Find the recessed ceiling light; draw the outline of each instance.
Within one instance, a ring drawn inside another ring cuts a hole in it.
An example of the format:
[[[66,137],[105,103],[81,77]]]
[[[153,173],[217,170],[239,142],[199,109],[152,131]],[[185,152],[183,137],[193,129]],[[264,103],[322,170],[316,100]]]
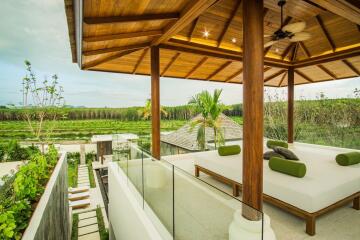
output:
[[[278,53],[279,51],[278,47],[277,49],[276,47],[275,52]]]
[[[232,41],[234,43],[238,42],[237,41],[236,38],[232,38],[231,42]]]
[[[203,36],[206,38],[208,38],[210,34],[208,30],[205,29],[203,33]]]

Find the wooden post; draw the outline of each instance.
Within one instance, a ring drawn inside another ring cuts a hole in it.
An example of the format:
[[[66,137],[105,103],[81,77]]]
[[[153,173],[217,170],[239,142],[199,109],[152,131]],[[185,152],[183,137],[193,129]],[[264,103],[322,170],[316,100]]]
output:
[[[288,72],[288,143],[293,143],[294,141],[294,67],[289,67]]]
[[[263,0],[243,0],[243,47],[244,51],[243,60],[243,106],[244,110],[243,145],[243,194],[242,199],[244,203],[262,212],[263,174],[263,105],[264,101],[263,96],[264,82],[263,69],[264,71],[263,22]],[[259,215],[245,205],[243,205],[242,213],[244,217],[250,220],[259,220]]]
[[[159,72],[160,70],[159,47],[154,45],[151,49],[151,109],[152,131],[152,156],[157,159],[160,159],[160,74]]]

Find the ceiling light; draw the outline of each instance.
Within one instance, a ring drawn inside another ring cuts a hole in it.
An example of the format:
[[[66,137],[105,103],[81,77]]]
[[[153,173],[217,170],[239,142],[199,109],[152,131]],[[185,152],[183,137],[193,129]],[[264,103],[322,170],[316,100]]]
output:
[[[236,43],[237,39],[236,41],[236,38],[232,38],[231,42],[232,41],[234,43]]]
[[[206,28],[203,33],[203,36],[206,38],[208,38],[210,34],[208,30],[207,32]]]
[[[278,47],[277,49],[276,47],[275,52],[278,53],[279,51]]]

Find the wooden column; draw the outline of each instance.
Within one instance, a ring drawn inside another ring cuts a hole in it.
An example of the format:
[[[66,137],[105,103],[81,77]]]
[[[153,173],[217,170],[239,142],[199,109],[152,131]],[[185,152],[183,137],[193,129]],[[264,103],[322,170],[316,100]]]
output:
[[[242,199],[244,203],[260,211],[262,210],[263,174],[263,105],[264,101],[263,96],[264,82],[263,69],[264,71],[263,22],[263,0],[243,0],[243,47],[244,51],[243,60],[243,115],[244,119],[243,132],[243,194]],[[244,217],[250,220],[259,220],[259,215],[244,205],[242,213]]]
[[[293,118],[294,112],[294,67],[289,67],[288,72],[288,143],[293,143],[294,139],[294,116]]]
[[[151,109],[152,131],[152,156],[157,159],[160,159],[160,68],[159,49],[156,45],[151,48]]]

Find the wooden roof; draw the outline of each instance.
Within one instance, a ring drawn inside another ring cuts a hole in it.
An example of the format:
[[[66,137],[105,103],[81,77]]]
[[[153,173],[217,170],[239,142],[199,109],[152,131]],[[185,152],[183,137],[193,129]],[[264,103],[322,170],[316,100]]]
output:
[[[81,44],[76,45],[75,15],[79,14],[73,4],[73,0],[64,0],[65,2],[73,60],[81,59],[80,65],[82,69],[89,70],[146,75],[150,75],[150,46],[160,45],[160,76],[234,83],[242,83],[242,9],[240,0],[83,0],[82,15],[82,31],[79,35]],[[287,67],[295,66],[295,85],[360,76],[360,3],[355,0],[288,0],[285,6],[285,22],[289,23],[303,21],[307,23],[306,31],[313,36],[307,41],[295,43],[284,40],[264,50],[265,59],[264,80],[266,86],[287,86]],[[279,28],[280,10],[276,0],[264,0],[264,34],[271,34]],[[207,39],[202,35],[205,30],[209,32]],[[76,53],[81,45],[81,58]]]

